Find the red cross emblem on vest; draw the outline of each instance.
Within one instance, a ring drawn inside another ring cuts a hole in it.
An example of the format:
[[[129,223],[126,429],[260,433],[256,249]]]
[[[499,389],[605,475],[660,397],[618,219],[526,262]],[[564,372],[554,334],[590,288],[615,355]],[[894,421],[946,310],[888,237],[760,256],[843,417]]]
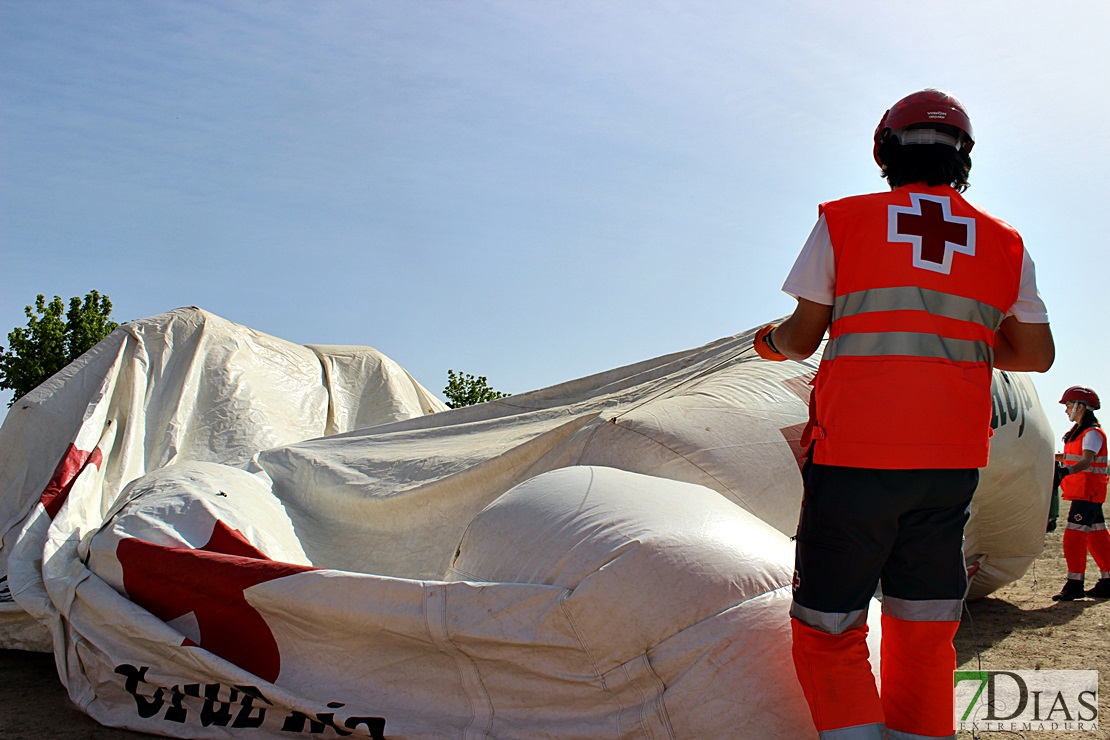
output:
[[[971,256],[975,255],[975,218],[953,216],[949,197],[916,193],[908,193],[912,203],[910,207],[892,205],[888,206],[888,242],[906,242],[913,246],[912,258],[914,267],[950,275],[954,256],[957,252]]]

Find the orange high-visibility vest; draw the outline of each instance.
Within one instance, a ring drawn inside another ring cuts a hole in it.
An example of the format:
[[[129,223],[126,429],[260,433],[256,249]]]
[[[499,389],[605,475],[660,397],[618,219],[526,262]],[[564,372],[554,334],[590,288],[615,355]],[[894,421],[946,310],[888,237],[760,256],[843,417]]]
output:
[[[984,467],[988,461],[991,414],[991,386],[995,332],[1018,297],[1024,251],[1020,234],[1006,223],[973,206],[951,187],[916,184],[881,193],[851,197],[821,205],[833,247],[836,273],[833,310],[827,345],[814,383],[812,440],[814,462],[831,465],[889,469]]]
[[[1060,481],[1061,497],[1066,500],[1079,500],[1104,503],[1107,495],[1108,475],[1107,436],[1101,427],[1091,427],[1076,438],[1064,444],[1064,465],[1068,466],[1073,465],[1080,461],[1084,453],[1082,440],[1090,429],[1096,430],[1101,438],[1101,448],[1096,453],[1090,467],[1086,470],[1068,475]]]

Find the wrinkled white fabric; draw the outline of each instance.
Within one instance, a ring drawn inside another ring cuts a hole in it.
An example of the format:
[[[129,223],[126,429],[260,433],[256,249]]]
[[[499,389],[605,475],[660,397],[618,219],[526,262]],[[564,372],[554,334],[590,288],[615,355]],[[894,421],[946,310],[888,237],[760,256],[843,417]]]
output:
[[[369,348],[302,347],[260,334],[196,309],[184,309],[125,326],[12,409],[0,437],[0,646],[52,650],[76,705],[105,724],[182,737],[273,736],[316,733],[401,737],[811,737],[813,732],[790,666],[788,615],[793,533],[801,497],[798,438],[805,422],[814,361],[771,363],[756,358],[750,333],[541,390],[451,412],[396,365]],[[1043,545],[1053,451],[1049,426],[1026,376],[996,372],[993,455],[974,501],[965,546],[977,597],[1021,576]],[[907,416],[923,398],[897,400]]]

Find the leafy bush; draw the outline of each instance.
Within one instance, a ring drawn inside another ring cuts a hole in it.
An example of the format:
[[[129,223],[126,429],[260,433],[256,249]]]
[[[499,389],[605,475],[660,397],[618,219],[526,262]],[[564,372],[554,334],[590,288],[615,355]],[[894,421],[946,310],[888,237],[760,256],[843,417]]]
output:
[[[59,296],[47,303],[43,295],[38,295],[34,306],[25,306],[28,323],[26,328],[14,328],[8,335],[8,348],[0,347],[0,388],[14,391],[9,407],[96,344],[119,325],[110,319],[112,305],[109,297],[93,290],[82,299],[75,297],[70,299],[68,312]]]

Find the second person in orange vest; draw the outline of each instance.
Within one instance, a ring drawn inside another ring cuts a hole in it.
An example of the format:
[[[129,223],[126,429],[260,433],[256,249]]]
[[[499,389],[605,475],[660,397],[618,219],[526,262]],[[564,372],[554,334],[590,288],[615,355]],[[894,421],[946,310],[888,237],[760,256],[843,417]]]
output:
[[[1064,452],[1056,455],[1057,462],[1062,463],[1056,476],[1064,499],[1071,502],[1062,544],[1068,572],[1064,587],[1052,600],[1069,601],[1086,596],[1097,598],[1110,598],[1110,533],[1107,529],[1102,506],[1106,499],[1108,486],[1107,437],[1093,411],[1100,408],[1099,396],[1089,387],[1072,386],[1065,391],[1060,400],[1074,425],[1064,436]],[[1098,581],[1092,589],[1084,591],[1084,577],[1088,550],[1100,571]]]

